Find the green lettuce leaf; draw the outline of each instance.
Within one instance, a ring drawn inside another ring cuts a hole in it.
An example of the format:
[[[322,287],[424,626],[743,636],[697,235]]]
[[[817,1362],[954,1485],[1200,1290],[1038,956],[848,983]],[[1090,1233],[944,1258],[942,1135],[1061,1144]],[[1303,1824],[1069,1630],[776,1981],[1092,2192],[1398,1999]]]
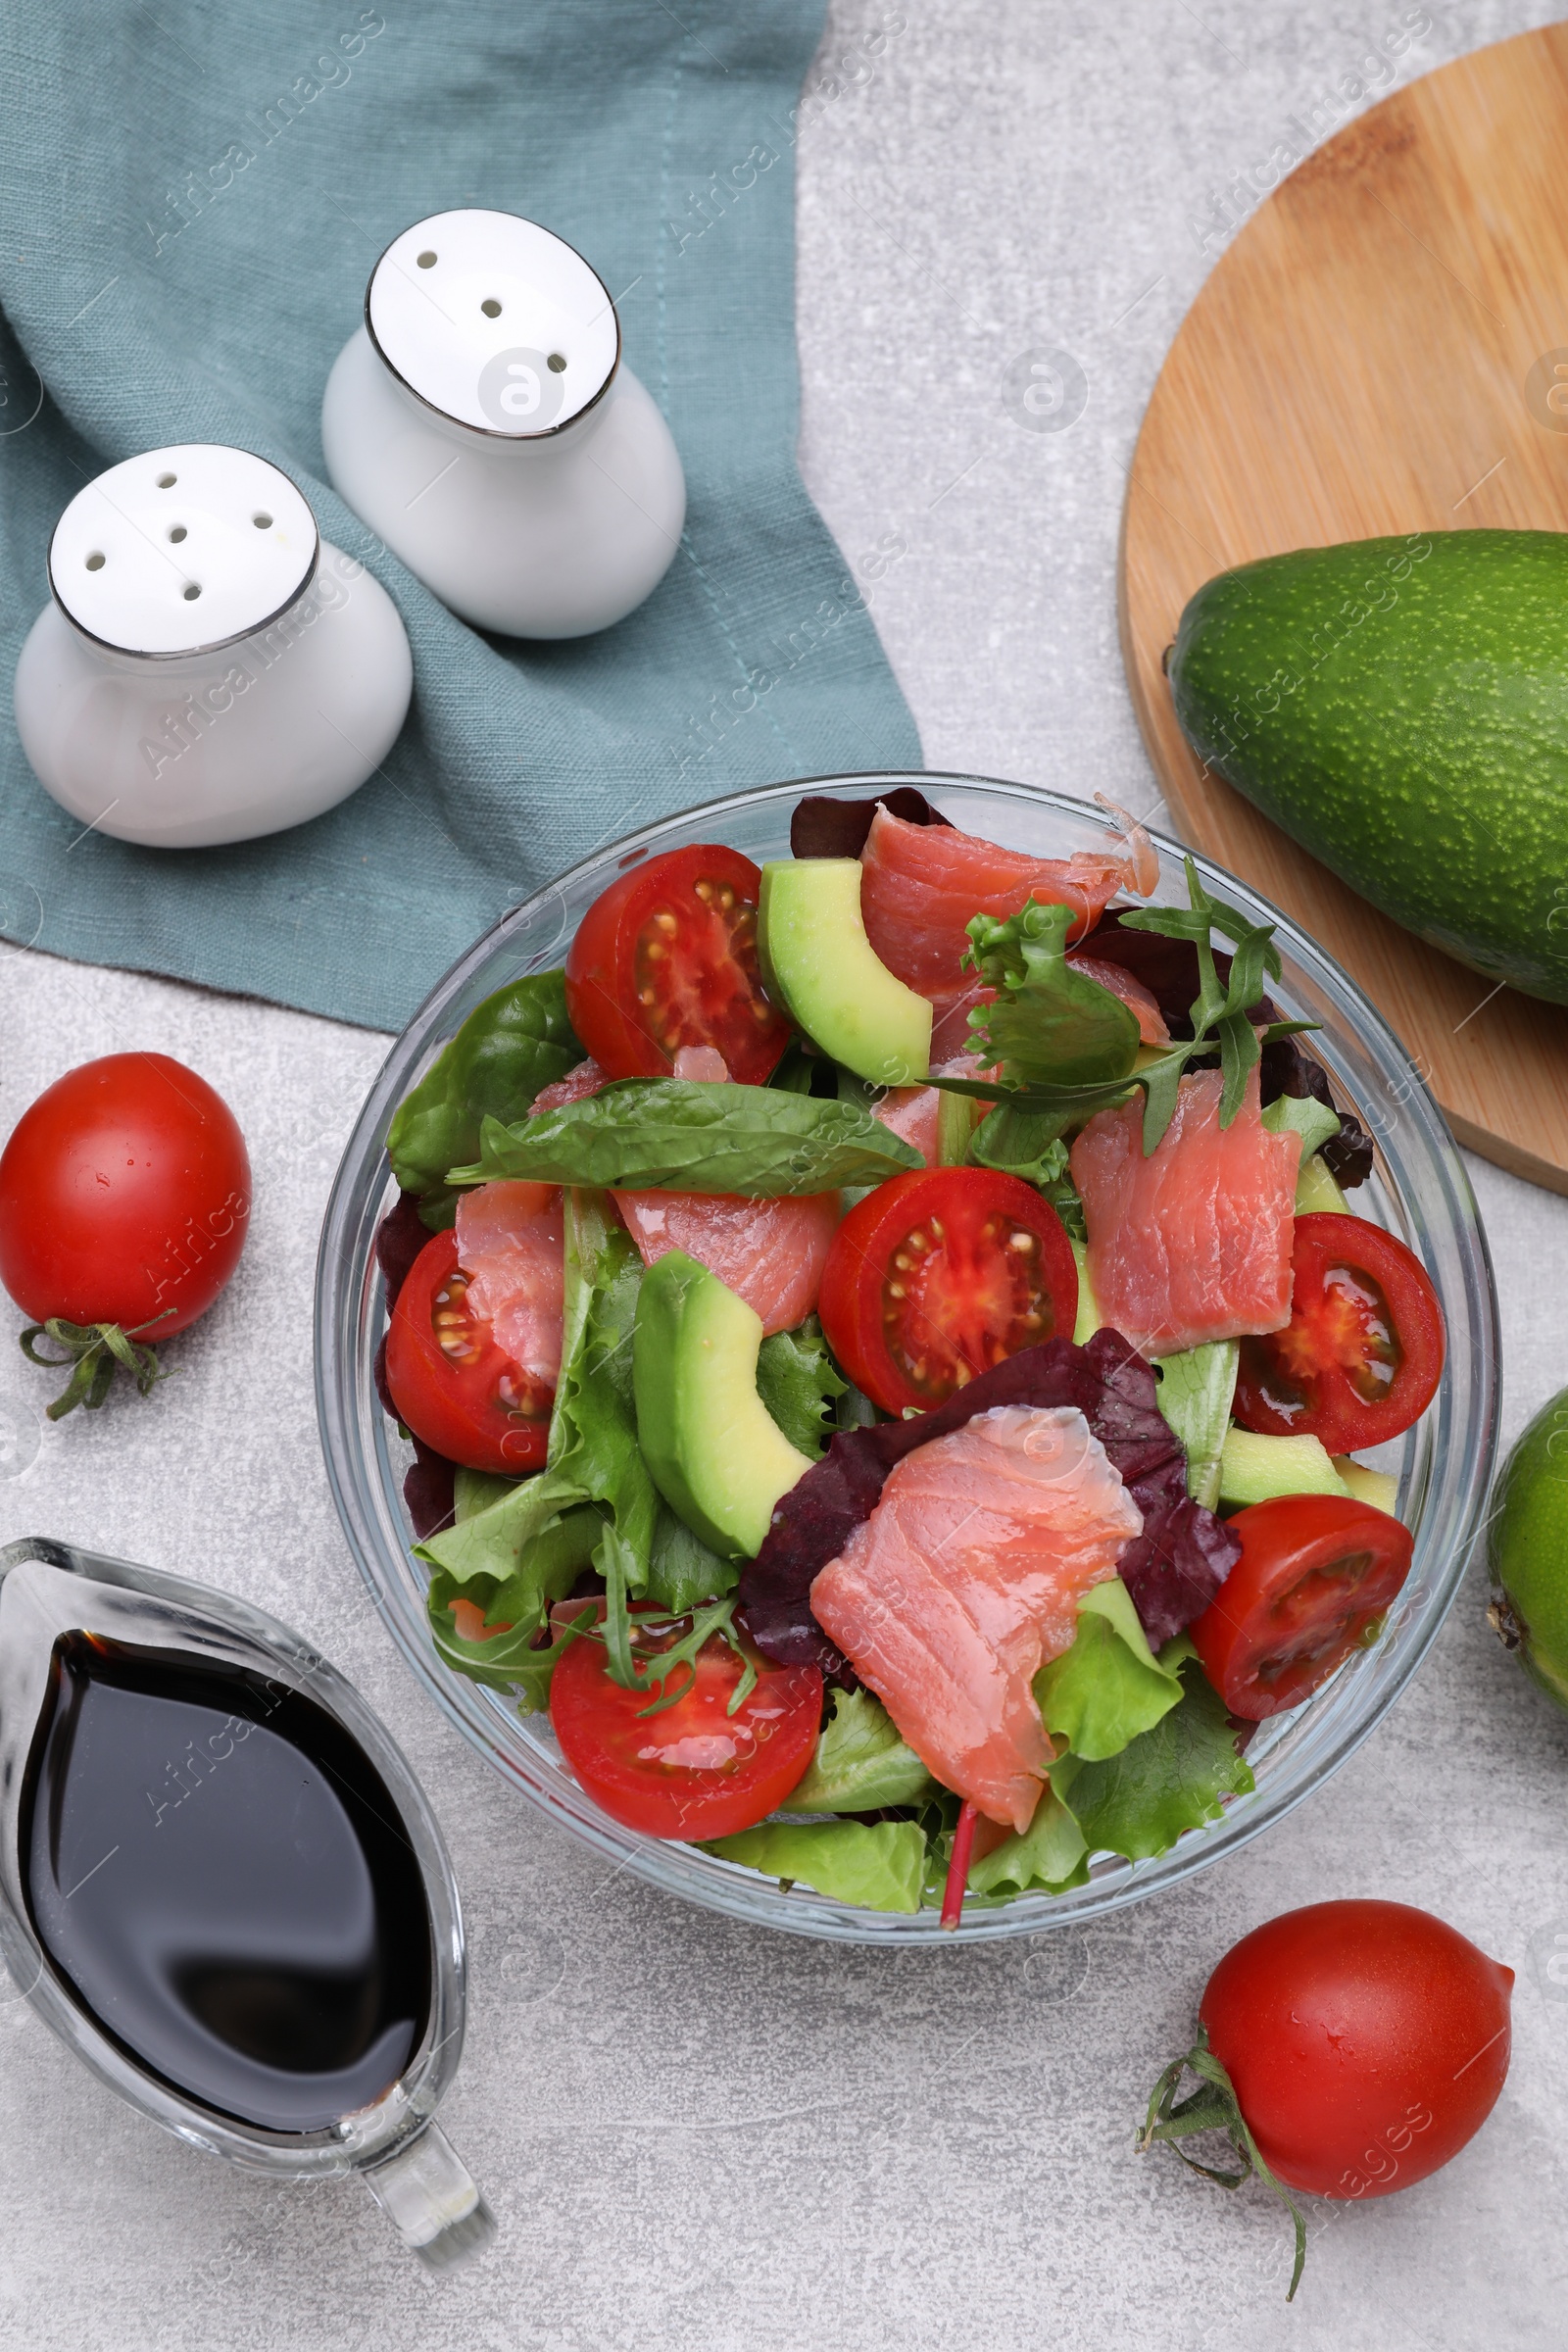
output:
[[[1062,1133],[1064,1119],[1058,1114],[1023,1111],[1004,1102],[997,1104],[985,1117],[969,1143],[969,1162],[1013,1174],[1043,1189],[1064,1178],[1068,1161],[1068,1147]]]
[[[1301,1137],[1300,1158],[1303,1163],[1327,1142],[1341,1133],[1340,1113],[1314,1098],[1282,1095],[1263,1108],[1260,1122],[1269,1133],[1295,1132]]]
[[[920,1909],[926,1847],[925,1836],[916,1823],[819,1822],[799,1824],[770,1823],[708,1843],[706,1850],[789,1884],[801,1883],[829,1897],[864,1909],[909,1913]]]
[[[742,1562],[717,1555],[661,1500],[646,1582],[646,1596],[678,1617],[688,1614],[702,1601],[726,1596],[736,1588]]]
[[[1229,1424],[1239,1365],[1239,1341],[1230,1340],[1204,1344],[1157,1360],[1159,1379],[1156,1400],[1163,1418],[1183,1446],[1187,1459],[1187,1488],[1192,1498],[1210,1511],[1218,1506],[1222,1454]]]
[[[999,1895],[1037,1890],[1057,1893],[1088,1882],[1088,1843],[1076,1820],[1048,1784],[1028,1832],[1013,1837],[971,1865],[966,1886],[977,1894]]]
[[[494,1499],[415,1548],[433,1572],[427,1609],[438,1651],[459,1670],[498,1688],[513,1680],[551,1600],[564,1597],[586,1565],[603,1569],[607,1529],[618,1534],[627,1586],[640,1596],[648,1584],[661,1504],[637,1444],[630,1373],[630,1336],[642,1267],[633,1243],[603,1200],[590,1194],[569,1194],[566,1202],[564,1351],[544,1472],[502,1489]],[[460,1592],[485,1610],[487,1623],[511,1622],[512,1634],[477,1644],[457,1640],[449,1603]],[[467,1496],[482,1503],[485,1488],[470,1488]]]
[[[935,1785],[922,1759],[904,1742],[882,1704],[866,1690],[833,1692],[831,1715],[820,1736],[812,1763],[788,1799],[790,1811],[867,1812],[917,1801],[933,1791]]]
[[[1161,1665],[1152,1653],[1130,1594],[1118,1577],[1086,1592],[1078,1603],[1077,1634],[1070,1648],[1039,1669],[1032,1687],[1044,1723],[1082,1761],[1100,1761],[1116,1755],[1181,1703],[1183,1692],[1178,1673]]]
[[[985,985],[998,991],[997,1000],[970,1016],[976,1051],[1002,1065],[1008,1080],[1071,1087],[1102,1084],[1127,1077],[1136,1062],[1140,1040],[1137,1017],[1119,998],[1066,961],[1066,939],[1078,918],[1068,907],[1031,901],[1016,914],[1004,920],[979,914],[967,926],[971,947],[964,959]]]
[[[388,1133],[388,1150],[396,1179],[405,1190],[436,1199],[445,1193],[447,1169],[478,1152],[484,1119],[520,1120],[538,1093],[585,1058],[567,1018],[562,971],[521,976],[478,1005],[394,1114]]]
[[[585,1504],[560,1512],[539,1491],[544,1485],[544,1475],[517,1488],[516,1494],[419,1547],[428,1562],[433,1545],[443,1546],[450,1563],[433,1573],[427,1592],[427,1616],[435,1648],[446,1664],[488,1687],[505,1690],[537,1678],[539,1654],[531,1649],[551,1601],[564,1598],[592,1559],[605,1530],[601,1514]],[[450,1604],[461,1595],[484,1610],[486,1625],[506,1626],[511,1630],[471,1642],[457,1635]]]
[[[632,1078],[609,1086],[597,1095],[509,1126],[493,1116],[482,1121],[477,1162],[449,1166],[449,1181],[458,1186],[513,1177],[584,1188],[660,1189],[766,1198],[808,1196],[852,1186],[870,1186],[924,1165],[919,1153],[858,1104],[755,1086]]]
[[[775,1423],[798,1450],[813,1458],[818,1455],[833,1427],[833,1400],[848,1394],[849,1385],[832,1364],[818,1319],[813,1315],[795,1330],[773,1334],[762,1340],[758,1360],[757,1386],[760,1396]]]
[[[473,1517],[515,1492],[521,1481],[515,1478],[478,1471],[460,1465],[455,1469],[455,1519],[460,1523]]]
[[[1052,1767],[1052,1786],[1079,1824],[1091,1851],[1104,1849],[1138,1861],[1163,1853],[1187,1831],[1223,1817],[1222,1794],[1249,1792],[1255,1785],[1221,1701],[1208,1683],[1184,1637],[1161,1651],[1161,1663],[1178,1666],[1182,1685],[1182,1702],[1114,1757],[1093,1762],[1068,1754]]]

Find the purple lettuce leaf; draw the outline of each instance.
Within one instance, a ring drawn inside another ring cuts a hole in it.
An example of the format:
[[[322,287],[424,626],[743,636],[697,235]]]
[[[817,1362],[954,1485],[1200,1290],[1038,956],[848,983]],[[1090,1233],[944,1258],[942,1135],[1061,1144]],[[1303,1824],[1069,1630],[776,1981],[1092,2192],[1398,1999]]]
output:
[[[422,1249],[433,1237],[431,1230],[422,1223],[418,1214],[418,1195],[401,1191],[396,1206],[384,1216],[376,1231],[374,1249],[385,1288],[387,1311],[390,1315],[403,1285]]]
[[[813,1663],[828,1675],[849,1672],[847,1663],[813,1617],[809,1604],[810,1584],[874,1508],[889,1471],[906,1454],[995,1406],[1021,1404],[1080,1409],[1144,1514],[1144,1533],[1125,1547],[1118,1565],[1152,1647],[1158,1648],[1202,1612],[1240,1555],[1240,1543],[1219,1518],[1188,1497],[1183,1447],[1158,1410],[1155,1373],[1121,1335],[1106,1328],[1080,1347],[1060,1337],[1013,1355],[979,1377],[936,1410],[909,1420],[837,1433],[826,1454],[780,1501],[760,1551],[741,1572],[738,1592],[741,1613],[760,1649],[780,1663]]]
[[[899,786],[869,798],[849,800],[823,795],[807,795],[797,806],[791,820],[791,854],[796,858],[859,858],[879,804],[906,823],[951,827],[951,821],[939,813],[915,786]]]

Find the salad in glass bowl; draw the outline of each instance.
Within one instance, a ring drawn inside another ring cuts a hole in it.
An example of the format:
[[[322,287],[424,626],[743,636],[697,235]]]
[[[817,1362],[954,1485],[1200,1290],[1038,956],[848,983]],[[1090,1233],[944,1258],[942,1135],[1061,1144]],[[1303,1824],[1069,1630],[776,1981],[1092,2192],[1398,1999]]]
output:
[[[452,1713],[549,1809],[682,1893],[810,1933],[873,1936],[1027,1931],[1142,1893],[1264,1827],[1364,1738],[1437,1631],[1472,1538],[1494,1451],[1495,1315],[1474,1202],[1440,1120],[1371,1009],[1271,908],[1213,869],[1055,797],[946,778],[849,778],[742,796],[636,836],[506,919],[442,986],[391,1057],[351,1145],[322,1237],[318,1362],[326,1451],[346,1528],[404,1646]]]

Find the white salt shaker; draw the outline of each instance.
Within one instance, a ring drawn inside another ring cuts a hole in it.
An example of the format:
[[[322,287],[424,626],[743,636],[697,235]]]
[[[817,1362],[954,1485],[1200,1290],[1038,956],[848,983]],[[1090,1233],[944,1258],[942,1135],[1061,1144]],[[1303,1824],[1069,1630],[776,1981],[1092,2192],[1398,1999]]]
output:
[[[320,539],[310,504],[280,470],[247,451],[193,443],[151,452],[112,467],[76,495],[58,521],[48,557],[52,598],[25,639],[15,675],[15,709],[24,750],[46,790],[85,826],[146,847],[200,848],[269,834],[318,815],[350,795],[385,760],[406,716],[414,679],[409,642],[396,607],[363,566]]]
[[[428,218],[400,234],[375,265],[366,295],[366,322],[340,353],[325,387],[321,431],[328,475],[348,505],[454,612],[486,631],[538,639],[573,638],[609,627],[646,600],[675,557],[685,516],[685,483],[679,458],[660,409],[621,359],[615,304],[593,270],[568,244],[537,224],[504,212],[461,209]]]

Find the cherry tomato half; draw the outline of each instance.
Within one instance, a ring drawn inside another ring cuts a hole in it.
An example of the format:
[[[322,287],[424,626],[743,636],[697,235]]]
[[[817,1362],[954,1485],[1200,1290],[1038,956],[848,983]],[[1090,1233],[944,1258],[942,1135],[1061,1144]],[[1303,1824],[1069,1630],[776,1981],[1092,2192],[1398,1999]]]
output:
[[[1413,1554],[1410,1532],[1391,1515],[1348,1497],[1317,1494],[1275,1497],[1238,1512],[1227,1524],[1243,1544],[1242,1554],[1213,1600],[1189,1629],[1205,1672],[1233,1715],[1256,1722],[1293,1707],[1321,1686],[1354,1649],[1375,1640],[1384,1615],[1405,1581]]]
[[[466,1311],[467,1278],[459,1265],[457,1233],[449,1230],[433,1237],[420,1251],[398,1294],[387,1334],[386,1381],[401,1420],[415,1435],[449,1460],[473,1469],[517,1476],[544,1466],[554,1390],[530,1379],[495,1342],[488,1322]]]
[[[722,1054],[733,1081],[761,1084],[777,1063],[791,1035],[790,1023],[764,997],[756,944],[760,872],[748,858],[721,845],[699,845],[666,854],[634,867],[608,888],[585,913],[565,961],[565,997],[573,1029],[588,1053],[612,1079],[669,1075],[674,1054],[683,1046],[712,1046]]]
[[[814,1752],[821,1719],[822,1678],[815,1666],[779,1666],[749,1649],[758,1683],[733,1715],[726,1712],[743,1673],[742,1660],[717,1635],[699,1653],[694,1674],[683,1665],[672,1672],[686,1686],[672,1703],[648,1713],[662,1692],[625,1690],[610,1677],[604,1642],[585,1633],[564,1653],[551,1678],[550,1716],[564,1755],[582,1786],[613,1820],[654,1837],[698,1840],[733,1835],[766,1818],[799,1783]],[[670,1643],[689,1631],[690,1621],[662,1618],[639,1624],[638,1656]]]
[[[244,1243],[251,1203],[251,1173],[243,1138],[228,1106],[205,1080],[168,1054],[130,1052],[95,1059],[61,1077],[24,1111],[0,1157],[0,1282],[35,1322],[58,1316],[78,1324],[117,1323],[128,1332],[145,1331],[156,1344],[187,1327],[210,1307],[234,1271]]]
[[[1339,1900],[1292,1911],[1252,1931],[1220,1961],[1203,1993],[1199,2013],[1264,2160],[1287,2185],[1339,2199],[1385,2195],[1429,2176],[1457,2153],[1491,2113],[1509,2070],[1511,1970],[1494,1961],[1446,1923],[1409,1905],[1378,1900]]]
[[[1444,1317],[1434,1286],[1416,1256],[1400,1240],[1358,1216],[1319,1212],[1299,1215],[1295,1222],[1292,1320],[1282,1332],[1242,1339],[1234,1416],[1245,1428],[1264,1435],[1316,1435],[1332,1454],[1377,1446],[1409,1428],[1430,1403],[1442,1374],[1446,1345]]]
[[[879,1186],[851,1211],[834,1237],[822,1277],[819,1312],[831,1348],[849,1376],[875,1403],[891,1413],[934,1407],[1004,1358],[1074,1329],[1079,1281],[1070,1243],[1055,1211],[1022,1178],[981,1168],[957,1167],[911,1172]]]

